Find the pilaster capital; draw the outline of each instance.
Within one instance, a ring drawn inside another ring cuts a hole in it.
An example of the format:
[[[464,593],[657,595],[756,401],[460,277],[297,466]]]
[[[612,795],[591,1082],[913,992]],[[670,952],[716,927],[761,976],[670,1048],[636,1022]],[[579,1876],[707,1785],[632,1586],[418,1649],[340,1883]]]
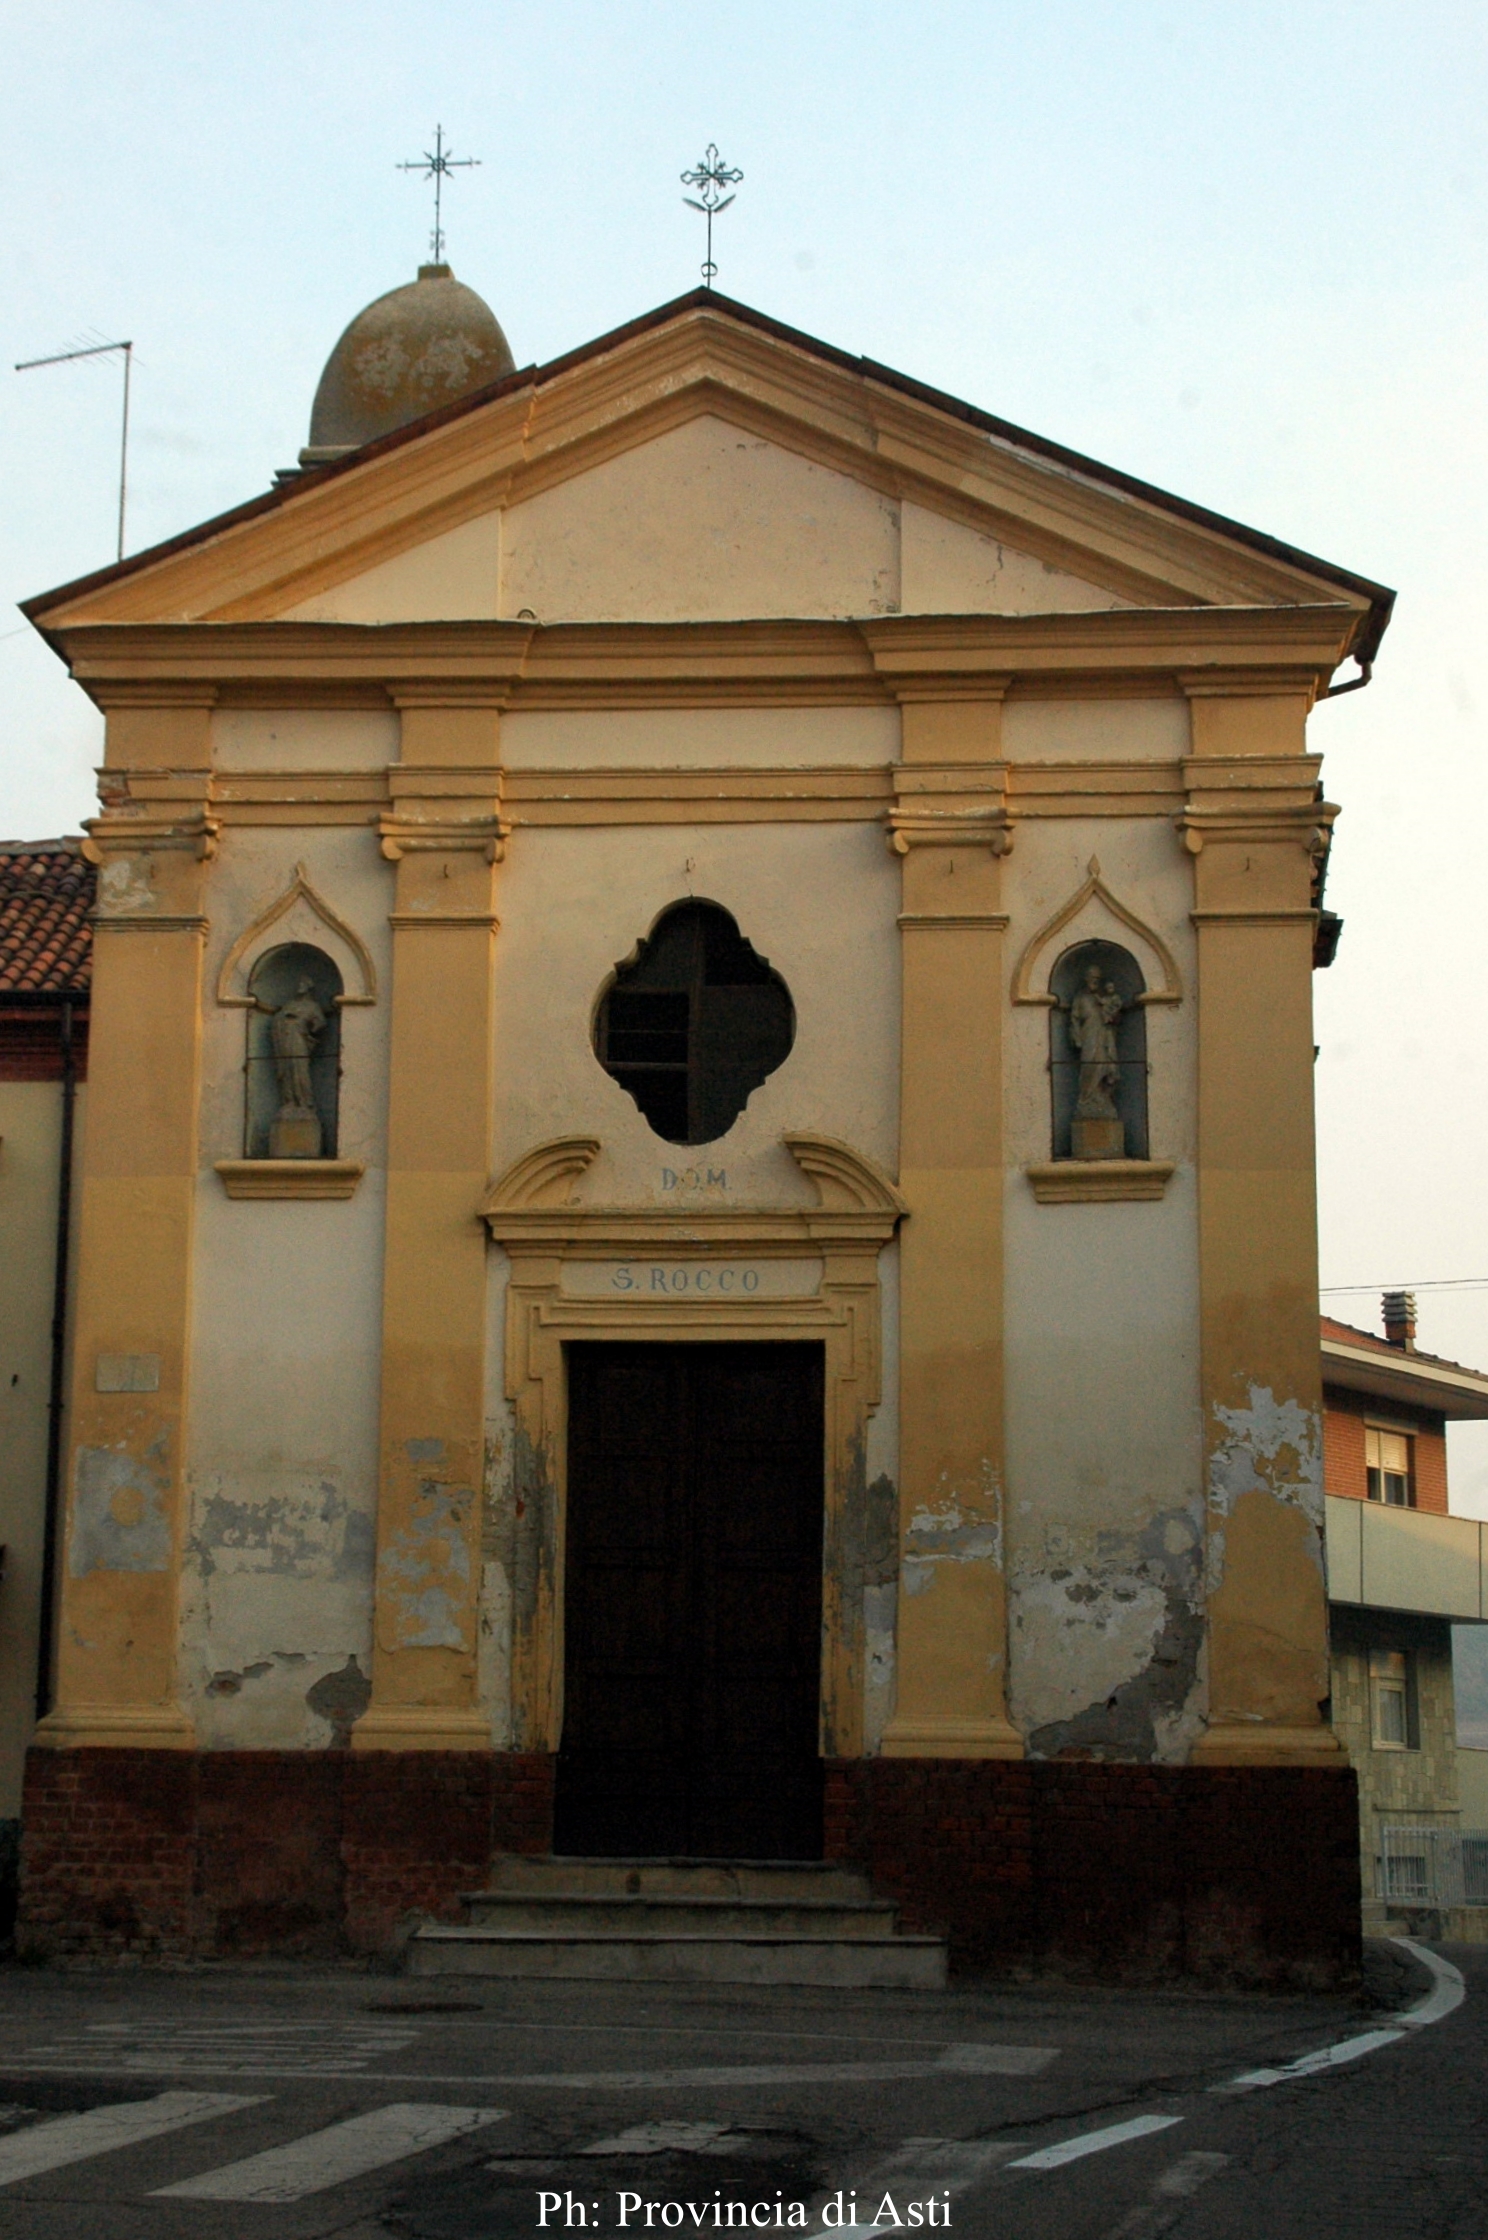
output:
[[[1011,851],[1012,833],[1007,801],[1007,764],[925,763],[898,764],[892,772],[896,797],[888,812],[888,845],[900,857],[919,847],[986,847],[996,858]]]
[[[1289,806],[1260,800],[1253,804],[1230,802],[1212,808],[1192,803],[1175,821],[1186,851],[1197,858],[1212,844],[1244,845],[1247,849],[1299,847],[1314,866],[1325,858],[1331,844],[1331,827],[1339,812],[1336,804],[1314,801]]]

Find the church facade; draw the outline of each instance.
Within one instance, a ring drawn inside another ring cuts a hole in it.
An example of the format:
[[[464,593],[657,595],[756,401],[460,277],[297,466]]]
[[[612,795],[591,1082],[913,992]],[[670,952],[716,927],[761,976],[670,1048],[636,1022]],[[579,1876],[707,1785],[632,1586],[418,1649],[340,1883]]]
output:
[[[99,892],[56,1679],[28,1764],[22,1935],[33,1951],[389,1948],[413,1918],[451,1918],[500,1852],[853,1860],[968,1961],[1046,1954],[1322,1982],[1354,1964],[1358,1894],[1352,1775],[1328,1725],[1309,983],[1331,819],[1307,722],[1343,662],[1374,658],[1389,593],[702,292],[543,368],[517,371],[484,331],[441,360],[432,271],[328,366],[319,442],[269,496],[26,609],[108,718],[100,813],[88,829]]]

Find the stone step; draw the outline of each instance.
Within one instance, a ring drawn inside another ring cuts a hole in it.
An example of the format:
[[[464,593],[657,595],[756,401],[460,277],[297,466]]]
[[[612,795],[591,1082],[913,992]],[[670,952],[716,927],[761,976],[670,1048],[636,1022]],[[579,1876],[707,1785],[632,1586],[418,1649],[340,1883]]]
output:
[[[944,1989],[947,1958],[942,1940],[923,1936],[699,1935],[570,1935],[471,1927],[428,1926],[417,1931],[407,1950],[407,1968],[412,1975],[619,1981],[738,1983],[872,1989]]]
[[[780,1894],[758,1897],[648,1891],[638,1895],[615,1891],[491,1890],[463,1899],[473,1925],[508,1932],[549,1932],[564,1936],[776,1936],[892,1938],[897,1914],[891,1903],[852,1895],[799,1897]]]
[[[741,1898],[822,1898],[845,1902],[872,1901],[874,1893],[865,1874],[833,1862],[541,1856],[501,1853],[493,1860],[489,1888],[492,1892],[702,1896]]]

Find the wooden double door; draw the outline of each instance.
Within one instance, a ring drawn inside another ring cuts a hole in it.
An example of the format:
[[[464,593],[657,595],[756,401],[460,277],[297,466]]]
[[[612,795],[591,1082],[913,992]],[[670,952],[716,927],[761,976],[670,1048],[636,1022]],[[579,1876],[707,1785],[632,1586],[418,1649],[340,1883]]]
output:
[[[766,1859],[821,1857],[822,1775],[819,1744],[824,1464],[822,1348],[808,1343],[575,1343],[568,1348],[568,1444],[564,1718],[556,1793],[555,1850],[568,1855]]]

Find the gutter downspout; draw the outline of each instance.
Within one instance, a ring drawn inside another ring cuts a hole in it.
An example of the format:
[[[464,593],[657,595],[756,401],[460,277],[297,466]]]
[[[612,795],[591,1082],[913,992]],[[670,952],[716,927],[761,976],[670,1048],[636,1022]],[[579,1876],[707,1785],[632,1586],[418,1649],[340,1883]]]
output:
[[[61,1491],[62,1433],[65,1398],[65,1372],[76,1073],[73,1000],[63,998],[59,1031],[62,1062],[62,1092],[52,1319],[50,1341],[50,1379],[44,1509],[44,1530],[38,1636],[35,1706],[38,1721],[51,1710]]]

